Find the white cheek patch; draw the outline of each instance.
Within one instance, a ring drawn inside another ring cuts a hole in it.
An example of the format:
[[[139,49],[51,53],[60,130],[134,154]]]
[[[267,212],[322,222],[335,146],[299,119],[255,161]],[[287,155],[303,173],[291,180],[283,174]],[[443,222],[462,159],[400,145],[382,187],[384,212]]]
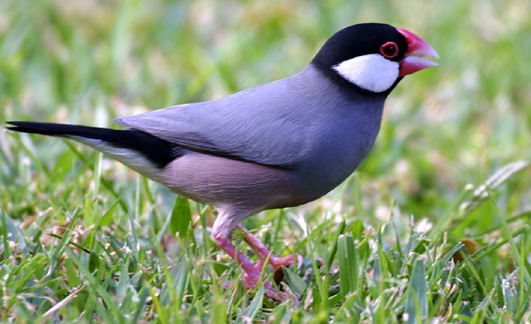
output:
[[[382,92],[388,90],[395,82],[399,75],[399,62],[390,61],[379,54],[369,54],[367,55],[359,56],[342,62],[332,67],[345,79],[363,89],[375,92]]]
[[[70,138],[92,147],[97,150],[102,152],[107,155],[149,178],[156,180],[160,177],[161,170],[141,154],[133,150],[124,148],[115,147],[104,141],[96,139],[92,139],[79,136],[67,136]]]

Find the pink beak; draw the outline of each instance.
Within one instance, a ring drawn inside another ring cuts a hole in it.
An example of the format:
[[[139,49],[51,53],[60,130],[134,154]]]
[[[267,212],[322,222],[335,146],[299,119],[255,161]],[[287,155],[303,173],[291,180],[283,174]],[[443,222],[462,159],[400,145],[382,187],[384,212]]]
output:
[[[405,56],[400,62],[399,75],[401,77],[429,67],[437,66],[439,64],[426,57],[429,56],[438,59],[439,57],[438,53],[426,42],[414,34],[404,29],[397,29],[406,39],[408,46]]]

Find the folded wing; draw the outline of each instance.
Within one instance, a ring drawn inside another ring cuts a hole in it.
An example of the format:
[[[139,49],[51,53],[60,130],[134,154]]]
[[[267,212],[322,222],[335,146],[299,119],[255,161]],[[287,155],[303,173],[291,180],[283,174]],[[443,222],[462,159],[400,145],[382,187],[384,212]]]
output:
[[[145,132],[194,151],[248,161],[260,164],[285,168],[295,167],[301,160],[307,147],[312,122],[307,114],[302,113],[308,108],[299,106],[308,104],[298,96],[296,86],[286,78],[277,81],[242,91],[214,101],[180,105],[157,110],[133,116],[123,117],[115,119],[115,123]]]

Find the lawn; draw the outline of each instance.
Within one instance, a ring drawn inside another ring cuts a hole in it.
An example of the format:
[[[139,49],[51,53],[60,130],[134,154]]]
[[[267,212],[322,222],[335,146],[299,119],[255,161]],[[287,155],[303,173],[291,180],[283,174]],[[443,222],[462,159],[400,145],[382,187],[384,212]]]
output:
[[[55,138],[13,133],[0,128],[0,323],[232,323],[531,323],[531,315],[531,109],[531,2],[526,0],[434,1],[271,0],[267,1],[109,1],[7,0],[0,2],[0,127],[10,120],[61,122],[114,128],[111,119],[185,102],[209,100],[293,74],[304,67],[331,33],[349,25],[369,21],[383,22],[414,32],[430,43],[440,54],[439,66],[406,77],[388,99],[380,134],[368,158],[346,182],[325,197],[301,207],[263,212],[242,223],[279,255],[298,253],[307,258],[303,264],[278,273],[287,292],[300,297],[301,303],[269,301],[258,291],[245,291],[240,282],[242,271],[208,236],[216,211],[176,195],[85,146]],[[251,255],[238,231],[233,238],[239,249]]]

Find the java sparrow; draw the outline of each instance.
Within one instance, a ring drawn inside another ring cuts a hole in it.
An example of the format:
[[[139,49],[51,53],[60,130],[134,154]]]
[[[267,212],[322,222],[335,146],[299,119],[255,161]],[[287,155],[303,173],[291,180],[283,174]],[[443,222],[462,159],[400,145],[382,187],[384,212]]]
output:
[[[321,197],[344,181],[363,160],[371,148],[378,133],[385,99],[404,76],[435,65],[427,56],[438,58],[437,52],[427,43],[413,33],[384,24],[366,23],[351,26],[341,30],[328,39],[310,63],[300,72],[290,77],[244,90],[216,100],[178,105],[131,116],[117,118],[113,122],[129,128],[120,130],[51,123],[11,121],[9,129],[14,131],[64,137],[86,144],[121,162],[145,176],[164,185],[177,194],[217,207],[218,213],[210,234],[218,246],[232,257],[244,270],[244,287],[254,288],[259,280],[262,262],[255,265],[231,244],[231,232],[246,218],[263,210],[301,205]],[[273,269],[292,264],[294,256],[276,257],[251,234],[246,234],[247,241],[262,260],[267,260]],[[275,299],[284,299],[284,295],[266,282],[266,296]]]

